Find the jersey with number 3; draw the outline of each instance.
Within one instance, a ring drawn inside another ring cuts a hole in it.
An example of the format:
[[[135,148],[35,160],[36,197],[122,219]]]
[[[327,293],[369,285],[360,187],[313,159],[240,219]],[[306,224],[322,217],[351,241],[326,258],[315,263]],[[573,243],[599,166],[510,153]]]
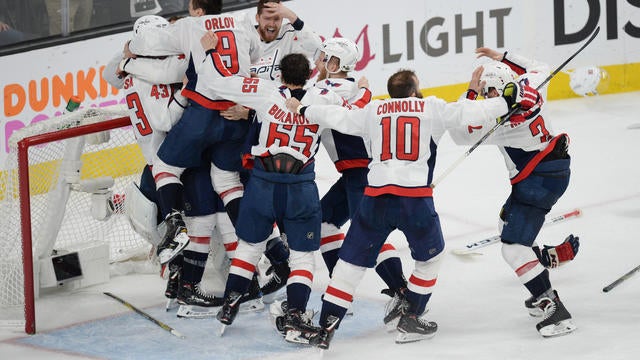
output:
[[[135,59],[136,63],[144,61],[144,65],[138,65],[136,68],[147,67],[147,73],[151,71],[160,71],[165,79],[173,79],[172,83],[166,84],[151,82],[147,76],[136,76],[130,73],[125,78],[123,87],[126,103],[130,113],[130,118],[136,138],[147,163],[151,165],[155,155],[166,134],[179,119],[182,114],[186,101],[178,94],[182,84],[178,81],[182,78],[187,65],[186,58],[178,56],[173,56],[162,59]],[[135,71],[132,66],[128,66],[126,70]]]

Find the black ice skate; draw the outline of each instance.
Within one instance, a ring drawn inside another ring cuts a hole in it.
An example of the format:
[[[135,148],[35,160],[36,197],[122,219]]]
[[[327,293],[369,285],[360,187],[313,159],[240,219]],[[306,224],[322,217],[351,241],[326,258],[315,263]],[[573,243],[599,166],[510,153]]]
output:
[[[223,306],[222,307],[217,314],[216,317],[223,325],[220,332],[220,336],[222,336],[227,325],[231,325],[238,313],[239,309],[240,301],[242,297],[242,294],[235,292],[230,292],[227,297],[225,297]]]
[[[168,299],[165,308],[166,311],[169,311],[175,307],[179,289],[180,284],[181,274],[182,267],[178,264],[171,263],[168,265],[169,269],[169,276],[166,287],[165,292],[165,297]]]
[[[552,337],[567,334],[578,328],[573,322],[570,314],[560,300],[555,289],[552,297],[542,297],[536,301],[533,305],[542,309],[544,313],[544,320],[538,323],[536,327],[539,333],[544,337]]]
[[[340,321],[340,319],[333,315],[329,315],[326,321],[327,325],[323,328],[319,328],[318,332],[310,336],[309,340],[309,344],[324,350],[328,349],[331,341]]]
[[[287,262],[282,262],[284,263],[272,265],[267,271],[266,274],[271,275],[269,279],[261,288],[262,293],[265,299],[264,300],[265,302],[270,303],[274,301],[276,296],[275,293],[286,286],[290,270],[289,266]]]
[[[396,329],[398,321],[401,316],[407,309],[409,304],[406,299],[405,294],[406,288],[402,288],[395,291],[389,289],[383,290],[383,294],[384,293],[393,297],[391,298],[385,307],[385,315],[383,319],[387,331],[392,331]]]
[[[216,316],[218,309],[216,309],[224,304],[224,298],[220,297],[217,297],[204,293],[198,284],[187,283],[183,283],[178,294],[177,300],[180,305],[177,313],[177,317],[186,318],[210,318]]]
[[[296,309],[287,309],[283,322],[285,334],[285,340],[288,342],[302,344],[309,344],[309,338],[319,332],[320,328],[313,326],[310,318],[306,317],[304,312]],[[276,325],[278,322],[276,319]]]
[[[248,291],[244,294],[240,300],[240,312],[253,312],[263,310],[265,306],[262,298],[263,296],[258,280],[256,275],[254,275],[249,286]]]
[[[532,296],[525,300],[524,304],[530,315],[530,316],[535,317],[541,317],[545,314],[543,309],[539,307],[534,305],[534,303],[538,300],[533,296]]]
[[[422,317],[415,314],[406,312],[400,318],[397,326],[398,334],[396,338],[396,343],[399,344],[419,341],[421,340],[430,338],[434,336],[438,327],[435,322],[425,320]]]
[[[165,222],[167,229],[163,238],[157,248],[157,254],[161,265],[162,264],[166,264],[175,258],[188,244],[190,240],[187,234],[187,229],[182,217],[181,213],[177,211],[173,211],[166,217]]]

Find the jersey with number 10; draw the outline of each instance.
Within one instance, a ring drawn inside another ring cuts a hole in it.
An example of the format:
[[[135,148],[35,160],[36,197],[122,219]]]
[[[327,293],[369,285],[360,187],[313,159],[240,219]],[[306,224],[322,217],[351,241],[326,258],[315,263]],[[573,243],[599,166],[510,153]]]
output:
[[[479,101],[463,100],[451,104],[432,96],[425,98],[396,98],[381,100],[374,100],[363,108],[347,111],[342,108],[333,106],[310,106],[306,109],[305,116],[308,122],[323,125],[343,133],[362,136],[368,143],[372,159],[369,167],[368,184],[364,195],[373,196],[388,194],[411,197],[428,197],[432,195],[432,189],[428,186],[432,181],[438,143],[447,130],[488,119],[493,119],[507,112],[506,102],[501,98]]]

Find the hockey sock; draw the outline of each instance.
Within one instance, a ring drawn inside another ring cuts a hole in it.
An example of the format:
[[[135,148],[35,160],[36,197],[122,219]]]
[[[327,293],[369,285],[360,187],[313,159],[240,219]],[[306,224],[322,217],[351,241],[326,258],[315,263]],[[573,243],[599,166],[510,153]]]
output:
[[[288,248],[280,236],[268,240],[266,247],[265,255],[272,264],[279,264],[287,261],[290,253]]]
[[[385,283],[390,289],[395,290],[408,286],[406,280],[403,274],[402,265],[400,258],[396,257],[392,257],[383,261],[376,266],[375,269],[378,274]]]
[[[322,309],[320,314],[320,318],[319,323],[321,327],[326,328],[328,325],[327,318],[331,315],[338,317],[340,319],[344,318],[348,309],[339,306],[333,303],[323,300]]]
[[[241,198],[235,198],[227,203],[225,206],[225,209],[231,221],[235,228],[239,214],[240,202]]]
[[[338,258],[339,249],[340,248],[322,252],[322,256],[329,272],[329,276],[333,275],[332,274],[339,257]]]
[[[225,291],[225,297],[227,297],[230,292],[236,292],[241,294],[245,294],[248,290],[252,279],[250,278],[246,278],[236,274],[230,273],[227,279]]]
[[[306,306],[308,302],[311,291],[311,288],[307,286],[300,283],[292,283],[287,286],[287,293],[288,309],[296,309],[302,312],[306,311]]]
[[[182,210],[184,206],[183,205],[183,185],[179,183],[169,183],[169,184],[162,186],[157,189],[158,197],[158,203],[159,209],[162,215],[163,219],[170,213],[174,210]]]
[[[546,268],[544,271],[535,277],[531,280],[525,283],[524,285],[535,298],[540,297],[544,293],[551,288],[551,285],[549,277],[549,273]]]
[[[189,283],[196,284],[200,282],[202,278],[207,260],[208,256],[208,253],[201,253],[189,250],[185,250],[183,253],[183,263],[182,280]]]
[[[408,312],[418,315],[422,315],[431,296],[431,293],[424,295],[419,294],[409,290],[405,292],[406,299],[409,303]]]

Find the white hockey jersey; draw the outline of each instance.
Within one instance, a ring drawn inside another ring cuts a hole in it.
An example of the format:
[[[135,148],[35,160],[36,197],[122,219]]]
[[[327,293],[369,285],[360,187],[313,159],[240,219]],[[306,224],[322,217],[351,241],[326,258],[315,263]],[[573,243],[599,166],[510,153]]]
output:
[[[291,95],[291,91],[283,86],[279,86],[272,81],[258,78],[250,78],[230,76],[208,84],[211,89],[219,93],[226,98],[244,106],[252,108],[256,111],[257,118],[261,123],[258,144],[251,148],[251,154],[255,156],[266,156],[285,152],[306,164],[317,153],[321,134],[323,127],[318,125],[305,123],[302,116],[288,111],[285,102]],[[329,104],[349,106],[343,98],[327,89],[310,88],[300,101],[304,104]]]
[[[200,70],[206,55],[200,41],[201,37],[209,30],[214,31],[219,39],[217,50],[229,72],[249,77],[251,64],[257,61],[260,48],[259,37],[252,23],[245,14],[221,14],[219,15],[207,15],[199,17],[186,17],[165,28],[149,27],[133,38],[129,45],[130,52],[140,55],[158,56],[186,54],[190,60],[187,72],[188,82],[182,94],[186,97],[205,107],[215,110],[223,110],[233,105],[222,97],[214,93],[203,93],[201,84],[212,80],[201,76]]]
[[[123,86],[127,107],[129,108],[132,125],[137,141],[148,164],[151,165],[159,147],[171,127],[179,120],[186,105],[186,100],[179,93],[188,63],[184,56],[171,56],[164,59],[150,59],[140,58],[128,60],[124,70],[130,73],[125,77]]]
[[[510,179],[517,182],[519,173],[524,169],[536,165],[530,163],[538,153],[546,148],[554,137],[554,133],[543,106],[535,111],[518,112],[502,125],[482,143],[489,145],[497,145],[504,158]],[[503,62],[507,64],[519,75],[516,81],[522,84],[526,84],[534,88],[538,87],[547,77],[550,73],[549,65],[528,59],[521,56],[508,53]],[[474,144],[497,123],[493,120],[487,119],[486,123],[466,128],[461,128],[451,131],[452,139],[458,144]],[[547,95],[547,84],[537,91],[545,103]]]
[[[251,72],[257,74],[258,77],[270,80],[280,81],[280,74],[279,65],[281,58],[288,54],[295,53],[301,53],[311,59],[316,51],[322,44],[320,36],[304,27],[304,23],[298,18],[294,23],[286,23],[281,26],[278,37],[274,40],[267,43],[261,40],[260,47],[260,54],[257,60],[251,66]]]
[[[413,197],[426,197],[432,195],[432,190],[429,186],[432,180],[438,143],[446,131],[453,128],[470,126],[488,121],[506,113],[508,109],[504,98],[498,98],[481,101],[462,100],[454,103],[449,103],[432,96],[423,99],[413,98],[374,100],[362,109],[347,110],[336,106],[309,106],[300,120],[304,123],[315,123],[335,129],[342,133],[362,136],[368,143],[372,157],[365,195],[374,196],[385,194]]]
[[[326,150],[330,158],[339,172],[353,168],[367,168],[370,160],[370,151],[361,137],[352,135],[343,134],[333,129],[325,129],[322,134],[322,143]],[[315,84],[315,87],[330,89],[345,99],[352,104],[357,103],[363,106],[371,101],[371,92],[366,92],[367,99],[362,99],[362,93],[354,78],[332,78],[320,81]]]

